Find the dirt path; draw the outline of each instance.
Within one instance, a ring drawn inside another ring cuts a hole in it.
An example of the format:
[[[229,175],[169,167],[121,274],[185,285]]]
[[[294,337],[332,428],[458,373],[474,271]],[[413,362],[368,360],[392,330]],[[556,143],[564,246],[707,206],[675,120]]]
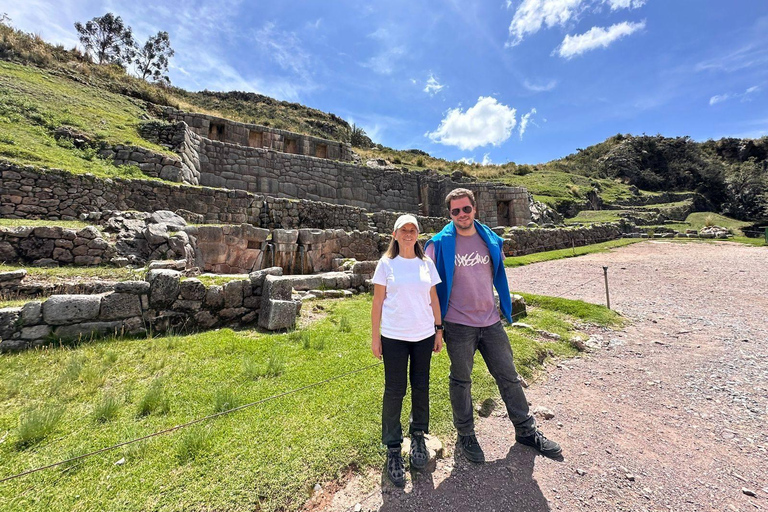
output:
[[[532,450],[515,444],[509,420],[499,414],[478,422],[478,438],[486,453],[487,463],[478,467],[453,454],[438,462],[433,471],[416,477],[403,492],[382,481],[380,472],[353,476],[343,489],[317,503],[323,510],[442,510],[446,511],[499,510],[743,511],[768,510],[768,255],[767,249],[731,244],[691,244],[643,242],[608,253],[532,265],[508,271],[513,290],[575,298],[597,303],[606,301],[601,266],[608,265],[612,306],[635,322],[622,332],[595,332],[604,347],[581,359],[567,361],[549,369],[547,381],[535,383],[526,392],[531,403],[551,408],[556,417],[539,423],[546,434],[563,445],[564,460],[555,461],[535,456]],[[572,288],[597,277],[588,285]]]

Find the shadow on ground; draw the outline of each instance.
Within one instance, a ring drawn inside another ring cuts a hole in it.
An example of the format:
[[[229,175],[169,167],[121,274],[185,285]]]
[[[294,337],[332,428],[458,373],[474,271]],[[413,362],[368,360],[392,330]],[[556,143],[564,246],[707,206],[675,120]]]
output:
[[[549,511],[550,508],[537,482],[532,477],[536,452],[529,448],[516,444],[510,448],[507,457],[477,465],[469,462],[459,455],[455,455],[454,465],[450,474],[435,487],[432,473],[435,469],[434,463],[421,473],[411,472],[412,491],[408,492],[396,488],[386,480],[385,471],[382,481],[382,494],[383,504],[379,512],[438,510],[453,511],[522,510],[532,512]]]

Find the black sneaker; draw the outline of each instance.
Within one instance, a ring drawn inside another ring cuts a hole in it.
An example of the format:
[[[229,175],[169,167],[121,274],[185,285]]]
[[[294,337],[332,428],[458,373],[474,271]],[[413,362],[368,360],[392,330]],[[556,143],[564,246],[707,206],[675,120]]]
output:
[[[533,447],[546,457],[555,458],[559,457],[562,453],[562,450],[559,444],[546,438],[541,431],[537,429],[531,434],[524,437],[516,436],[516,442]]]
[[[473,433],[468,435],[459,435],[456,444],[459,448],[461,452],[470,462],[481,463],[485,461],[484,453],[477,441],[475,434]]]
[[[420,470],[427,466],[429,459],[429,455],[427,450],[423,431],[414,431],[411,436],[411,442],[409,458],[411,467],[414,469]]]
[[[400,447],[389,447],[387,455],[387,476],[394,485],[401,488],[405,486],[405,469]]]

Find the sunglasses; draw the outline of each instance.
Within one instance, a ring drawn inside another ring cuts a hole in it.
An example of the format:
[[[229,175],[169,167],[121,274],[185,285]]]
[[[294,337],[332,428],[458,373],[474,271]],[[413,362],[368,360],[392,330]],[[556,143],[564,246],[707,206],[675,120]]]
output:
[[[454,208],[450,210],[450,214],[453,216],[457,216],[462,212],[466,214],[470,214],[473,210],[473,206],[468,205],[461,208]]]

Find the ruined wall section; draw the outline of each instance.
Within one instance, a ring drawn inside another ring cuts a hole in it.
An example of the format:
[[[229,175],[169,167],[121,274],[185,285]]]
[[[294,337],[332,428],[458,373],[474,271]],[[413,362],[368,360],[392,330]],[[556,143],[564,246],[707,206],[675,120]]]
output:
[[[249,147],[272,150],[285,153],[309,156],[325,159],[345,161],[352,161],[354,156],[350,144],[296,133],[260,125],[242,123],[222,118],[196,113],[188,113],[169,107],[163,107],[163,115],[167,120],[176,122],[181,121],[185,122],[193,132],[202,137],[223,142]]]
[[[418,214],[428,217],[448,217],[444,202],[445,195],[454,188],[464,187],[474,191],[478,204],[478,218],[492,226],[526,225],[531,220],[526,188],[510,187],[491,183],[452,179],[434,171],[415,172],[365,167],[346,162],[353,157],[338,156],[334,148],[317,152],[318,139],[280,130],[272,130],[286,140],[299,140],[298,150],[287,151],[286,143],[276,143],[264,133],[254,142],[254,130],[267,128],[248,125],[210,116],[180,112],[169,107],[164,110],[165,116],[176,123],[163,127],[158,123],[148,123],[142,132],[148,139],[172,148],[180,154],[185,172],[185,181],[192,184],[246,191],[276,197],[310,200],[357,207],[373,212],[385,210]],[[339,145],[341,152],[347,145]]]
[[[304,227],[324,229],[367,230],[369,221],[364,209],[304,200],[299,201],[258,195],[241,190],[231,190],[170,184],[152,180],[102,179],[89,175],[74,174],[61,170],[18,166],[9,162],[0,161],[0,216],[8,218],[66,220],[77,220],[80,215],[96,211],[113,210],[135,210],[149,212],[160,210],[171,210],[186,218],[195,217],[195,222],[210,224],[235,224],[248,223],[266,229]]]

